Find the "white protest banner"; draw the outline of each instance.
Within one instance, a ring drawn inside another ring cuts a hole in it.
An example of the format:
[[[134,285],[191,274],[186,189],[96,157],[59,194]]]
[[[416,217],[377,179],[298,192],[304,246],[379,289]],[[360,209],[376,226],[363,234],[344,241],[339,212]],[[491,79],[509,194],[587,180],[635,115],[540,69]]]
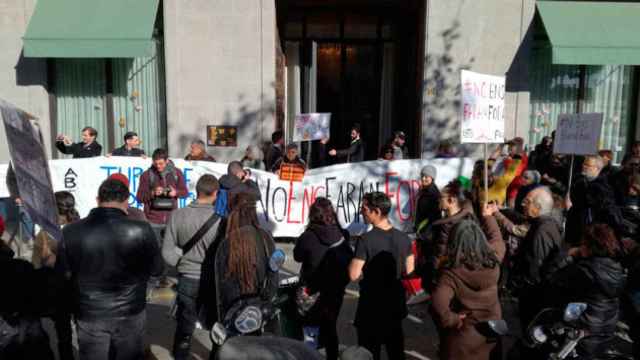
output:
[[[4,181],[6,177],[8,170],[8,164],[0,164],[0,181]],[[6,180],[4,184],[0,185],[0,198],[5,198],[10,196],[9,190],[8,189],[6,185]]]
[[[261,222],[276,236],[297,236],[303,232],[308,215],[308,209],[316,197],[328,197],[335,206],[341,224],[355,234],[363,232],[366,228],[360,215],[360,208],[363,194],[372,191],[383,191],[391,198],[392,206],[390,217],[395,226],[405,231],[412,230],[415,201],[418,194],[420,169],[427,164],[434,165],[438,170],[437,185],[442,186],[459,176],[470,177],[473,165],[472,159],[435,159],[427,160],[372,161],[339,165],[309,170],[301,182],[280,181],[276,175],[252,169],[252,178],[258,183],[262,195],[257,207]],[[65,190],[73,193],[81,216],[85,216],[96,204],[97,190],[101,182],[111,174],[121,172],[130,179],[130,206],[142,208],[135,198],[141,174],[152,164],[150,159],[123,157],[53,160],[49,162],[55,191]],[[180,199],[179,206],[186,206],[195,196],[195,186],[200,176],[208,173],[219,177],[227,173],[227,164],[206,162],[191,162],[174,158],[173,163],[183,172],[190,192],[188,198]],[[2,181],[0,189],[6,185]]]
[[[461,143],[504,143],[505,103],[505,77],[486,75],[464,70],[461,73],[461,84],[462,96],[461,113],[462,117],[461,124]]]
[[[581,155],[592,155],[597,154],[602,125],[603,117],[603,113],[583,113],[579,114],[559,114],[554,144],[554,153],[560,154]]]
[[[307,113],[296,115],[295,122],[295,128],[293,136],[293,141],[304,141],[319,140],[330,137],[330,125],[331,113]]]

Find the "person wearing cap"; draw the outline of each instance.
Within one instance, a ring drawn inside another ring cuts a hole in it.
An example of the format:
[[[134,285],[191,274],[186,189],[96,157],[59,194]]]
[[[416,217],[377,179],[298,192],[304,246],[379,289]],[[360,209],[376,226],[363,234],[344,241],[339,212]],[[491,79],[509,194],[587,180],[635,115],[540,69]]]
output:
[[[405,141],[406,136],[403,131],[394,131],[394,137],[391,143],[393,150],[394,154],[393,158],[396,160],[408,159],[408,150],[405,145],[406,139]]]
[[[275,162],[271,170],[273,172],[278,175],[280,174],[283,165],[287,165],[302,168],[303,172],[306,171],[307,166],[305,161],[300,158],[298,154],[298,147],[296,143],[292,143],[287,145],[285,155]]]
[[[420,234],[421,230],[424,230],[428,225],[433,223],[441,218],[441,213],[439,205],[440,196],[440,192],[435,182],[437,174],[437,169],[431,165],[427,165],[422,168],[420,174],[420,191],[416,202],[415,227],[416,234]]]
[[[127,210],[127,218],[131,220],[148,221],[143,211],[135,207],[129,206]],[[129,189],[129,180],[125,174],[119,173],[114,173],[107,178],[112,179],[119,181],[124,184]]]
[[[124,145],[114,150],[110,155],[113,156],[120,156],[141,157],[146,158],[146,154],[143,150],[139,148],[140,142],[139,136],[136,132],[130,131],[124,134]]]
[[[202,140],[196,139],[191,142],[190,149],[190,153],[186,155],[184,159],[188,161],[203,161],[216,162],[216,159],[211,155],[206,152],[206,148],[205,144]]]
[[[365,145],[360,137],[361,133],[360,125],[357,123],[352,126],[350,135],[351,137],[351,141],[350,146],[346,149],[341,150],[331,149],[328,154],[333,157],[346,158],[346,163],[361,162],[365,160]]]

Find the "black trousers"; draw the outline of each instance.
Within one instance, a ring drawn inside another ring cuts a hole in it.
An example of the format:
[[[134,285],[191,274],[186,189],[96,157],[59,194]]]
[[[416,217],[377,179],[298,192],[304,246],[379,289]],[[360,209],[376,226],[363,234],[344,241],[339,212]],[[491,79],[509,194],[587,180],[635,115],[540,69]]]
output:
[[[138,314],[126,317],[118,318],[91,320],[77,320],[78,339],[80,360],[135,360],[144,358],[144,354],[143,335],[145,330],[146,318],[146,313],[143,311]]]
[[[190,359],[190,353],[192,336],[195,329],[195,325],[198,320],[198,313],[196,301],[198,296],[199,286],[199,279],[193,279],[182,276],[178,278],[177,291],[177,315],[176,313],[177,321],[176,330],[174,338],[173,353],[175,360]]]
[[[383,323],[367,326],[359,326],[357,329],[358,341],[358,345],[363,347],[373,354],[373,360],[379,360],[381,357],[381,346],[385,346],[389,359],[400,360],[405,360],[404,345],[404,336],[402,326],[402,319],[394,323]]]

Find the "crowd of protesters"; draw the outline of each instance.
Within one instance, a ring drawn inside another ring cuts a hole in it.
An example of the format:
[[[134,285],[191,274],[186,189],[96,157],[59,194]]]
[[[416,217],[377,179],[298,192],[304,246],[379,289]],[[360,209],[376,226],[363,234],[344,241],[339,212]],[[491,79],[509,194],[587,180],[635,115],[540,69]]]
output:
[[[309,209],[308,226],[295,242],[294,259],[301,263],[300,282],[308,293],[320,295],[300,319],[306,328],[317,328],[327,359],[339,358],[337,322],[348,282],[359,282],[358,306],[354,321],[359,344],[379,360],[383,345],[390,359],[405,359],[402,320],[408,316],[406,281],[418,278],[431,300],[427,305],[440,337],[439,359],[490,359],[497,348],[475,326],[481,321],[502,319],[501,297],[517,299],[519,320],[524,329],[542,308],[581,301],[589,306],[582,320],[589,334],[578,346],[580,356],[594,356],[608,346],[625,306],[624,319],[631,325],[631,336],[640,342],[640,264],[640,142],[634,143],[617,168],[610,151],[574,158],[553,153],[554,137],[550,136],[528,154],[520,137],[497,147],[488,159],[475,162],[471,180],[455,179],[441,189],[436,185],[437,169],[433,166],[422,167],[414,217],[416,242],[390,223],[391,200],[382,192],[365,193],[359,213],[370,229],[355,241],[340,225],[331,200],[318,197]],[[285,145],[282,132],[275,132],[264,162],[257,147],[249,146],[242,160],[229,163],[227,173],[219,179],[209,174],[201,176],[196,185],[197,198],[186,207],[178,210],[178,199],[188,195],[183,172],[174,165],[163,148],[151,153],[152,164],[141,176],[136,196],[144,211],[129,207],[129,180],[122,174],[113,174],[100,185],[97,196],[98,206],[81,220],[75,208],[75,200],[69,192],[55,193],[62,242],[43,231],[37,234],[32,262],[15,259],[6,244],[0,241],[0,273],[11,292],[0,297],[0,358],[53,359],[53,353],[39,319],[49,317],[55,324],[59,359],[73,359],[71,321],[75,324],[81,359],[142,359],[148,287],[167,285],[167,267],[177,268],[177,324],[172,352],[175,359],[189,358],[192,334],[200,320],[210,327],[219,315],[214,311],[202,316],[203,303],[214,302],[216,309],[227,309],[236,297],[257,292],[257,285],[266,281],[268,256],[276,247],[271,234],[259,224],[255,206],[261,192],[246,168],[265,169],[278,173],[289,164],[307,169],[296,144]],[[349,148],[333,149],[324,141],[312,161],[327,164],[333,157],[349,163],[363,161],[366,152],[358,124],[351,128]],[[78,158],[97,156],[102,152],[95,129],[83,128],[83,142],[75,143],[61,134],[56,145],[60,151]],[[405,134],[398,130],[380,153],[381,160],[406,159]],[[144,156],[137,134],[131,132],[124,135],[125,144],[109,156]],[[202,141],[195,140],[185,160],[215,161]],[[218,290],[208,286],[217,272],[229,280]],[[452,157],[452,144],[442,143],[437,157]],[[219,265],[211,264],[211,251],[227,259]],[[0,217],[0,234],[5,227]]]

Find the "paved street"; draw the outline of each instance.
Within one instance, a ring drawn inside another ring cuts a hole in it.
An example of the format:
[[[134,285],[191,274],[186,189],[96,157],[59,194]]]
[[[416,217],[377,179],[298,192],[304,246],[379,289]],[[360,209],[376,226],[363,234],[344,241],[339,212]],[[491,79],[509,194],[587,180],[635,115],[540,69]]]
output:
[[[148,305],[147,312],[148,318],[146,342],[149,348],[147,359],[164,360],[171,360],[170,351],[173,341],[173,336],[176,322],[167,315],[174,296],[173,290],[167,289],[155,290],[152,297],[153,301]],[[413,360],[437,359],[436,352],[438,341],[435,329],[424,304],[410,306],[410,314],[404,323],[407,359]],[[347,291],[341,313],[338,328],[341,343],[347,346],[355,345],[357,341],[355,329],[352,324],[357,304],[358,291],[356,285],[351,284]],[[192,348],[192,359],[208,359],[211,344],[206,331],[196,330]],[[298,273],[299,265],[294,262],[292,253],[293,245],[280,243],[277,245],[287,253],[287,261],[284,267],[284,273]],[[507,315],[513,313],[505,309]]]

